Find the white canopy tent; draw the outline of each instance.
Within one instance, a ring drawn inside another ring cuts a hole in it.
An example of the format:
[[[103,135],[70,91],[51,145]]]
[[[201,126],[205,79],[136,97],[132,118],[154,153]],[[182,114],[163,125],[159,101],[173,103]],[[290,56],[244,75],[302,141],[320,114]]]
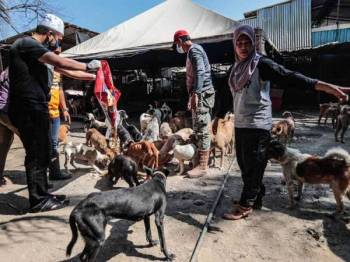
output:
[[[190,0],[167,0],[160,4],[94,37],[64,52],[63,56],[79,59],[89,59],[93,58],[106,59],[124,59],[144,54],[150,51],[165,51],[169,53],[172,44],[174,32],[179,29],[185,29],[190,32],[191,37],[195,42],[202,43],[216,43],[231,40],[233,28],[239,24],[233,20],[204,8],[194,3]]]

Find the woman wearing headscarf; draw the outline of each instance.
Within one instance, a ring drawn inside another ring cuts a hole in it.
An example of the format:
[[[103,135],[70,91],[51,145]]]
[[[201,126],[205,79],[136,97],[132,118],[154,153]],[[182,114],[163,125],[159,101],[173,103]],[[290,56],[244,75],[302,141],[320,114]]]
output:
[[[270,140],[270,132],[272,125],[272,109],[270,95],[270,82],[276,83],[282,87],[287,86],[301,86],[307,88],[312,88],[318,91],[322,91],[335,96],[342,102],[347,101],[348,97],[343,91],[348,90],[335,85],[330,84],[306,77],[299,73],[291,71],[276,63],[270,59],[262,56],[256,52],[255,35],[253,28],[247,25],[240,25],[234,32],[233,41],[235,58],[235,62],[229,75],[228,85],[232,95],[233,109],[235,116],[235,141],[237,161],[240,168],[244,186],[241,195],[238,207],[224,215],[224,219],[235,220],[248,216],[253,210],[253,208],[258,209],[262,208],[262,199],[265,192],[265,188],[262,181],[267,162],[266,149]],[[228,110],[232,110],[232,104],[230,108],[225,108],[225,103],[221,103],[221,107],[213,124],[213,130],[216,130],[218,117],[222,118]]]

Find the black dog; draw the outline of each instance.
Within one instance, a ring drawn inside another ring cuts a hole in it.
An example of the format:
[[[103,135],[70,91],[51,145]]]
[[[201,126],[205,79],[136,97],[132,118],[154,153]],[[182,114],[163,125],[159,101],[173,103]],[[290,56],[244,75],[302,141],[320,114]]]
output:
[[[130,187],[134,187],[135,183],[137,187],[140,184],[138,180],[137,177],[138,168],[136,162],[131,159],[132,158],[122,155],[117,155],[111,162],[108,167],[108,177],[112,183],[112,184],[116,184],[121,177],[123,177]]]
[[[124,122],[123,122],[126,129],[128,131],[135,142],[138,142],[142,140],[142,135],[140,131],[139,131],[135,125],[130,124],[129,125],[125,119]]]
[[[69,257],[73,247],[78,237],[78,229],[85,241],[85,246],[80,256],[81,261],[95,261],[97,255],[105,240],[105,228],[109,219],[113,218],[126,219],[136,221],[144,220],[146,234],[146,238],[150,246],[154,246],[158,243],[152,239],[150,224],[150,216],[155,213],[155,221],[160,241],[161,250],[168,261],[172,261],[175,256],[168,253],[165,241],[163,222],[167,203],[166,194],[166,179],[169,172],[167,170],[154,172],[152,169],[145,167],[146,173],[153,178],[139,186],[95,193],[90,194],[86,199],[82,201],[75,207],[70,216],[69,221],[72,233],[72,238],[67,247],[66,253]]]
[[[117,134],[120,140],[120,143],[123,148],[127,146],[132,142],[134,142],[134,141],[130,134],[125,127],[121,124],[119,124],[117,128]]]

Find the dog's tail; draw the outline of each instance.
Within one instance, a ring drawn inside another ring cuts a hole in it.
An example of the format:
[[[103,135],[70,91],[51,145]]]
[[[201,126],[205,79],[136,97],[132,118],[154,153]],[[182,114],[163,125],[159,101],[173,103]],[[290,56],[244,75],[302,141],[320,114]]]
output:
[[[67,257],[69,257],[71,254],[72,249],[76,242],[78,237],[78,231],[76,223],[76,218],[74,212],[74,211],[70,214],[69,223],[71,228],[72,234],[72,238],[67,247],[66,252]]]
[[[339,147],[335,147],[328,150],[325,155],[324,158],[334,158],[343,159],[349,166],[350,164],[350,154],[345,150]]]

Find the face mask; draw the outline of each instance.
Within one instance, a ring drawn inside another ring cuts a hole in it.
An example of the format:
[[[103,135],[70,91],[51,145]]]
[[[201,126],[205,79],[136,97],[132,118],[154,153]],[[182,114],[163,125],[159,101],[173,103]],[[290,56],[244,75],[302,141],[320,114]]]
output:
[[[176,45],[176,49],[179,54],[184,54],[185,52],[182,47],[183,46]]]
[[[48,48],[50,51],[54,51],[61,46],[61,40],[57,40],[54,38],[50,41],[48,36],[44,43],[44,46]]]

